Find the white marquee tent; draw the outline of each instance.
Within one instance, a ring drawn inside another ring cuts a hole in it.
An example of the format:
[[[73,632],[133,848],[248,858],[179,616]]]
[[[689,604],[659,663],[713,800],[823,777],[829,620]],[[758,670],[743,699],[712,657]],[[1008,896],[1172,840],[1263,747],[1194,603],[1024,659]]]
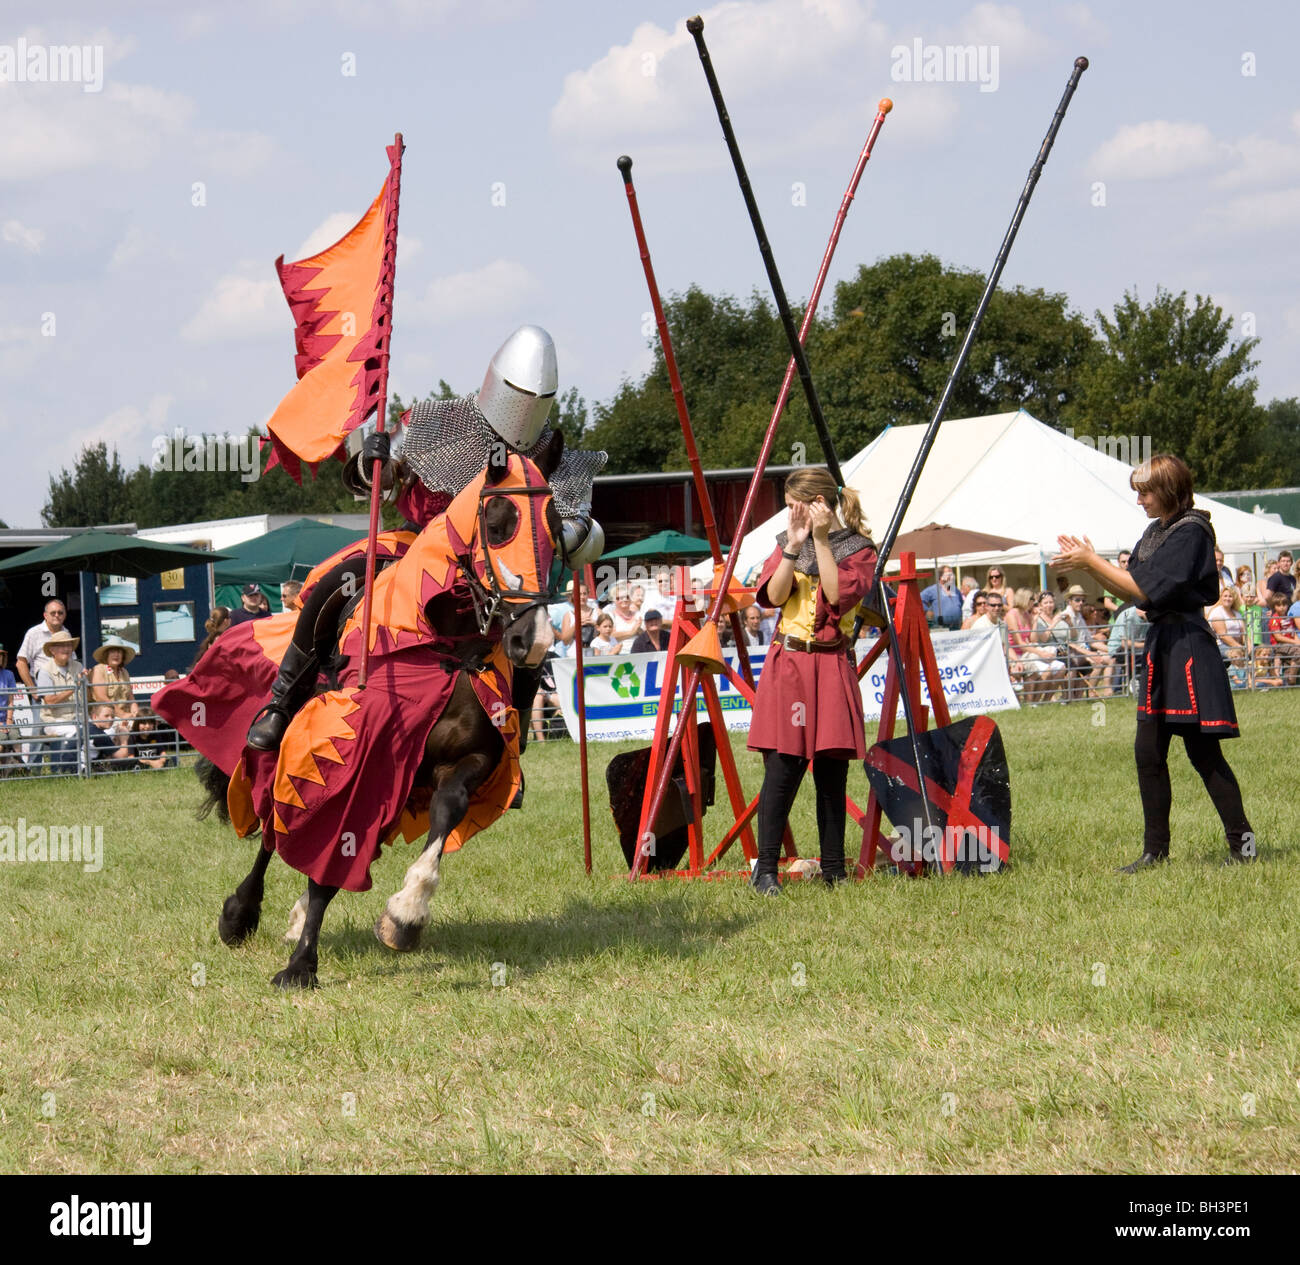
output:
[[[1132,547],[1149,523],[1128,483],[1133,466],[1051,427],[1023,411],[943,421],[902,525],[903,533],[933,522],[1032,542],[1003,552],[948,559],[969,567],[990,564],[1040,566],[1056,552],[1058,534],[1088,535],[1100,554],[1111,557]],[[870,530],[878,539],[885,532],[927,427],[921,424],[889,428],[843,466],[847,484],[859,493]],[[1228,555],[1276,554],[1280,548],[1300,546],[1300,530],[1198,495],[1194,503],[1211,514],[1220,548]],[[742,579],[771,553],[776,534],[786,526],[784,509],[746,535],[736,573]],[[701,579],[711,572],[711,564],[701,567]]]

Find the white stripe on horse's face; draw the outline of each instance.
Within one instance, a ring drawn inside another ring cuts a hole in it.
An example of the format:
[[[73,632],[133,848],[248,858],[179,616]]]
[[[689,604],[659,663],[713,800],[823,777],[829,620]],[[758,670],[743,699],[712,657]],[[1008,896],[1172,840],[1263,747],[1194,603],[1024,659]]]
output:
[[[546,609],[542,607],[535,608],[532,622],[534,639],[525,661],[527,666],[535,667],[541,663],[547,652],[554,643],[554,629]]]

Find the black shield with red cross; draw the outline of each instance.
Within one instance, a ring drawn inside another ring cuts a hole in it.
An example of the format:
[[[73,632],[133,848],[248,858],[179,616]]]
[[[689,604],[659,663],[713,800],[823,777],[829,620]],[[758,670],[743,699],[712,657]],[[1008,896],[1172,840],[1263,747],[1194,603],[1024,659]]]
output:
[[[878,743],[869,750],[865,763],[868,780],[895,833],[889,859],[907,872],[916,873],[942,865],[944,872],[987,873],[999,871],[1008,863],[1011,819],[1010,774],[1000,733],[991,718],[982,715],[919,733],[917,739],[929,810],[928,824],[919,793],[911,740],[906,736]]]

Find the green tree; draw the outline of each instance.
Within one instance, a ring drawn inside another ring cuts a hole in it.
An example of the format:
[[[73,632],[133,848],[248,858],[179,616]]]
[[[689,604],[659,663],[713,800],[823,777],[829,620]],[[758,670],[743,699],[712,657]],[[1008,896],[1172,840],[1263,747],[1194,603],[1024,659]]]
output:
[[[57,479],[51,475],[48,500],[42,510],[42,521],[46,527],[86,527],[129,521],[131,517],[131,496],[127,475],[121,465],[115,447],[110,457],[106,444],[101,442],[83,447],[72,472],[62,469]]]
[[[934,256],[899,255],[866,265],[836,288],[833,304],[809,325],[806,352],[829,431],[841,458],[859,450],[888,425],[929,421],[985,282],[979,273],[945,266]],[[665,304],[687,403],[704,465],[742,467],[754,464],[789,358],[788,344],[775,310],[756,291],[745,306],[728,296],[711,296],[695,287]],[[1056,425],[1076,395],[1081,368],[1095,352],[1093,332],[1080,314],[1070,311],[1064,295],[1018,289],[995,294],[947,413],[951,418],[1023,408]],[[656,345],[653,367],[639,384],[624,382],[611,402],[595,406],[595,421],[588,442],[609,449],[612,472],[685,467],[685,453],[662,353]],[[823,459],[802,388],[796,377],[773,450],[773,462]]]
[[[1101,353],[1093,358],[1082,373],[1079,395],[1066,417],[1079,433],[1150,436],[1152,450],[1173,452],[1190,464],[1199,487],[1222,488],[1256,486],[1265,473],[1259,451],[1267,415],[1255,402],[1256,379],[1250,374],[1258,362],[1250,357],[1259,340],[1252,338],[1232,341],[1232,321],[1212,299],[1197,295],[1191,303],[1183,291],[1176,295],[1160,287],[1151,303],[1143,307],[1136,292],[1127,292],[1111,318],[1095,313],[1102,337]]]
[[[1273,399],[1264,411],[1265,416],[1259,437],[1259,466],[1262,487],[1288,487],[1300,485],[1300,399],[1293,397],[1286,399]]]
[[[935,256],[904,254],[883,259],[836,286],[831,321],[815,358],[809,353],[825,410],[838,443],[847,452],[857,451],[888,425],[929,422],[985,285],[983,274],[945,265]],[[1066,295],[1017,288],[995,291],[945,415],[954,418],[1025,409],[1048,424],[1057,425],[1076,394],[1081,369],[1093,353],[1094,337],[1082,315],[1069,310]]]

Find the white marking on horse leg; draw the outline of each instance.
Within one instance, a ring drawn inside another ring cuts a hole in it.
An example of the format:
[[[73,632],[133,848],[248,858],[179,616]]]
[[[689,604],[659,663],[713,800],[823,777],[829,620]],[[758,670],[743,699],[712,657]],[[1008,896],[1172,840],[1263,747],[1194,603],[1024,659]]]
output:
[[[386,905],[386,912],[394,921],[407,926],[425,926],[429,919],[429,903],[437,888],[439,881],[439,866],[444,840],[439,839],[431,842],[407,871],[402,889],[390,897]]]
[[[283,938],[286,944],[297,944],[302,934],[306,919],[306,914],[309,896],[308,892],[304,891],[302,895],[291,909],[288,926]]]

